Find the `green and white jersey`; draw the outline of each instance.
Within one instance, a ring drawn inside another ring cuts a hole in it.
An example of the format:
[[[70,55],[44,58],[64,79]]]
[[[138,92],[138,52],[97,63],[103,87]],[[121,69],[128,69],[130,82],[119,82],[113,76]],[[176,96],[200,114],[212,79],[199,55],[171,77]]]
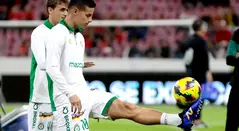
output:
[[[48,85],[51,85],[51,82],[48,83],[47,77],[46,74],[46,40],[50,31],[53,26],[49,21],[50,20],[46,20],[45,22],[34,29],[31,35],[31,42],[32,58],[31,62],[30,81],[30,102],[43,103],[50,103],[48,88]]]
[[[60,95],[65,95],[69,97],[75,94],[76,94],[73,89],[86,87],[85,84],[86,84],[85,79],[83,75],[84,60],[85,42],[83,35],[80,33],[83,29],[76,29],[76,30],[68,25],[67,24],[63,19],[59,24],[58,24],[52,28],[47,41],[46,43],[47,49],[46,70],[53,82],[53,89],[50,91],[52,103],[53,103],[53,97],[55,98],[56,97]],[[53,95],[53,91],[54,89],[54,95]]]

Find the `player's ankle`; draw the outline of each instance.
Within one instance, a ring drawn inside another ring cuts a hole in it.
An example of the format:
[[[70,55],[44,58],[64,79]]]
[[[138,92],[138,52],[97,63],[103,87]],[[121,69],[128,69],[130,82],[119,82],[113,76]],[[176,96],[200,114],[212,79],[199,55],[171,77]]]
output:
[[[181,124],[182,124],[182,120],[179,115],[180,114],[173,114],[163,113],[161,116],[160,124],[161,123],[163,125],[172,125],[177,126]]]

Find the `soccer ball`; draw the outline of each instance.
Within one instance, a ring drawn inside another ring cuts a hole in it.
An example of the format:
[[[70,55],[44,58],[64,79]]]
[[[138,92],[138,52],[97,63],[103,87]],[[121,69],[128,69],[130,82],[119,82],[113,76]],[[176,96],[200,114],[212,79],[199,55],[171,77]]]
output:
[[[184,106],[189,106],[197,100],[198,100],[201,94],[201,87],[199,83],[193,78],[189,77],[185,77],[177,81],[172,90],[173,95],[177,103],[178,104]]]

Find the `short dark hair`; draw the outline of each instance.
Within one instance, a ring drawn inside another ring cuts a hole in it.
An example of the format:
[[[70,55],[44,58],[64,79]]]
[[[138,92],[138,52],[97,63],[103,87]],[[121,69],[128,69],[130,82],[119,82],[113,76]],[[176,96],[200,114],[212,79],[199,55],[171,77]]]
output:
[[[69,0],[48,0],[47,3],[46,8],[47,6],[47,9],[50,7],[54,9],[57,5],[63,3],[68,4],[69,2]]]
[[[68,8],[75,7],[79,8],[77,9],[81,9],[85,10],[86,5],[87,6],[91,8],[95,8],[96,6],[96,4],[94,0],[70,0],[70,2],[68,6]]]
[[[195,32],[200,30],[203,23],[204,23],[200,18],[199,20],[195,20],[193,23],[192,27]]]

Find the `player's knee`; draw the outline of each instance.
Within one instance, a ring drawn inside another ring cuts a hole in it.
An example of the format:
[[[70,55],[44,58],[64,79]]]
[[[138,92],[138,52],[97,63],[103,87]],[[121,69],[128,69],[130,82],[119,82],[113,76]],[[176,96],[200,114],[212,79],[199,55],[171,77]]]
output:
[[[132,120],[137,120],[137,119],[140,115],[140,114],[143,109],[143,108],[134,104],[128,103],[124,103],[124,105],[127,111],[126,110],[127,117],[125,118]]]
[[[124,102],[119,100],[115,100],[110,107],[109,111],[108,109],[108,113],[107,115],[111,117],[112,120],[120,119],[124,118],[122,119],[134,119],[134,117],[136,117],[139,113],[141,108],[139,106],[126,102]]]
[[[139,107],[137,105],[126,102],[122,102],[123,105],[127,110],[132,111],[133,111]]]
[[[121,111],[123,115],[124,113],[125,118],[132,119],[136,116],[138,115],[136,114],[140,113],[138,111],[139,107],[137,105],[126,102],[121,102],[121,107],[120,111]]]

